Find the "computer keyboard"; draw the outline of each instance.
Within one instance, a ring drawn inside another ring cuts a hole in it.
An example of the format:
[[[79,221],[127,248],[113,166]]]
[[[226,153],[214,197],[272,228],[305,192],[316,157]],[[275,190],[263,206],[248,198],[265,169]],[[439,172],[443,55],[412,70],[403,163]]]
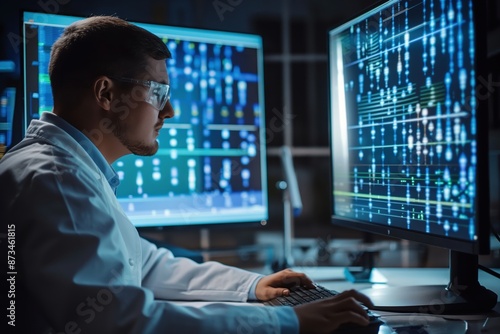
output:
[[[289,289],[291,293],[287,296],[281,296],[263,303],[267,305],[278,306],[294,306],[302,304],[316,300],[330,297],[335,296],[338,292],[327,289],[317,284],[315,289],[307,289],[299,286],[295,287]]]
[[[338,292],[324,288],[326,287],[316,284],[314,289],[309,289],[297,286],[289,289],[291,293],[287,296],[281,296],[268,301],[264,302],[265,305],[274,306],[294,306],[314,301],[315,300],[331,297],[337,295]],[[362,326],[349,323],[341,325],[338,329],[334,331],[334,334],[341,334],[345,333],[356,334],[377,334],[380,325],[384,324],[379,315],[365,307],[370,321],[369,326]]]

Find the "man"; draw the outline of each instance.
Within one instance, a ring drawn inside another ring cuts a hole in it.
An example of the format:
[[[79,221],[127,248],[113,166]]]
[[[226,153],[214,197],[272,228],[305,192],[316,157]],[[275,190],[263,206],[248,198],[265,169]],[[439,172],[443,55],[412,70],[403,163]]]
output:
[[[199,264],[184,258],[175,258],[168,249],[158,248],[141,238],[120,207],[114,195],[119,180],[110,165],[125,154],[154,155],[158,149],[157,136],[165,119],[173,117],[173,110],[169,100],[170,89],[165,60],[170,54],[164,43],[151,33],[117,18],[102,16],[82,20],[68,27],[52,48],[49,70],[54,100],[54,112],[42,114],[41,119],[31,123],[25,139],[10,151],[0,162],[0,208],[3,223],[15,230],[16,244],[17,297],[16,302],[19,332],[34,333],[60,332],[69,333],[216,333],[242,332],[265,333],[330,332],[345,322],[368,324],[366,313],[359,303],[371,304],[365,296],[352,290],[329,299],[297,307],[259,307],[246,304],[239,306],[217,303],[200,308],[181,306],[166,300],[192,300],[229,301],[266,300],[289,293],[288,287],[296,283],[313,289],[312,281],[303,274],[286,270],[265,277],[215,262]]]

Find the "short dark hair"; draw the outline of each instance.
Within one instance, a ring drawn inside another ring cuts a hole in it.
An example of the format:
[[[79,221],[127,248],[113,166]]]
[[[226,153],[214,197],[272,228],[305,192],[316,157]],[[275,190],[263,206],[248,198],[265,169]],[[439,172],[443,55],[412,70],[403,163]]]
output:
[[[96,78],[103,75],[128,76],[133,77],[146,74],[146,66],[147,56],[157,60],[170,58],[171,54],[165,44],[160,38],[144,29],[114,16],[94,16],[74,23],[67,27],[52,47],[49,65],[49,73],[55,105],[58,101],[62,105],[69,106],[81,98],[84,90],[90,88]]]

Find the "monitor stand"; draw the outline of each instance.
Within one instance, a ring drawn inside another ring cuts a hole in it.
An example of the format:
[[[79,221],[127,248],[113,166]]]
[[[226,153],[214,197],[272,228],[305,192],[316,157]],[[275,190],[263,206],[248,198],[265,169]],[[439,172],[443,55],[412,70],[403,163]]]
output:
[[[355,283],[362,283],[383,284],[387,283],[387,280],[383,274],[379,270],[375,268],[374,263],[374,257],[376,252],[377,254],[380,250],[376,247],[368,247],[364,250],[360,251],[354,261],[354,266],[349,266],[344,269],[344,273],[346,280]],[[368,245],[374,245],[370,234],[365,237],[365,242],[368,242]]]
[[[345,278],[349,281],[355,283],[363,283],[382,284],[387,284],[387,279],[377,268],[357,267],[345,267],[344,272]]]
[[[404,286],[366,289],[360,291],[369,297],[375,305],[374,310],[394,312],[405,312],[435,314],[464,314],[483,313],[491,310],[497,305],[497,295],[492,291],[487,289],[479,284],[478,277],[478,256],[454,251],[450,251],[450,283],[446,286],[433,285],[411,286]],[[425,281],[425,276],[421,278]]]
[[[370,251],[366,251],[361,254],[359,258],[362,265],[360,266],[350,266],[345,268],[344,271],[345,278],[349,281],[355,283],[362,283],[383,284],[387,283],[387,280],[383,274],[379,270],[374,267],[374,252]]]

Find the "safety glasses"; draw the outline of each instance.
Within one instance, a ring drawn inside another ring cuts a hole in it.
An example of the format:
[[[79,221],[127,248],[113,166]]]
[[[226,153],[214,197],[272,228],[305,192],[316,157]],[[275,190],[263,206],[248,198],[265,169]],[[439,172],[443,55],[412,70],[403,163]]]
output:
[[[126,83],[130,83],[144,86],[150,88],[144,101],[151,105],[158,110],[162,110],[167,102],[170,98],[170,87],[169,85],[153,81],[143,81],[130,78],[117,77],[111,76],[107,76],[111,79]]]

